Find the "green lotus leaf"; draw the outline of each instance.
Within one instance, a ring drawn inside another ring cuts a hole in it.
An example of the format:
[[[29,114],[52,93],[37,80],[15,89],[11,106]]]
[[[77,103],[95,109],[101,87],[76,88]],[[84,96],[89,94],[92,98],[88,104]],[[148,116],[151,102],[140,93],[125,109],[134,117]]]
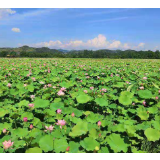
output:
[[[34,90],[34,86],[32,85],[28,85],[27,87],[30,92],[33,92]]]
[[[49,100],[45,100],[37,98],[34,102],[35,109],[36,108],[44,108],[49,107]]]
[[[66,139],[62,138],[63,139],[55,139],[54,142],[54,149],[56,153],[64,152],[67,148],[68,147],[68,143],[67,143]]]
[[[160,119],[159,121],[157,120],[158,121],[153,121],[152,124],[154,128],[160,131]]]
[[[134,94],[130,92],[126,91],[122,91],[124,92],[121,92],[119,99],[119,102],[124,105],[130,105],[132,102],[132,98]]]
[[[89,137],[91,137],[95,139],[98,138],[98,133],[96,129],[94,128],[92,128],[89,132]]]
[[[86,95],[80,95],[76,97],[78,103],[86,103],[91,100],[90,96]]]
[[[109,135],[106,139],[107,142],[111,148],[115,153],[123,151],[123,152],[127,152],[128,148],[128,144],[125,143],[123,138],[120,137],[120,134],[117,134],[113,133]]]
[[[113,85],[113,87],[118,88],[123,88],[125,83],[123,82],[117,82],[117,84]]]
[[[9,111],[2,109],[4,108],[0,108],[0,117],[4,117],[8,112]]]
[[[52,103],[50,106],[50,109],[54,111],[58,110],[56,109],[60,109],[64,108],[64,103],[62,102],[54,102],[56,103]]]
[[[50,135],[46,135],[44,136],[39,140],[39,144],[40,148],[46,152],[54,150],[53,149],[53,137]]]
[[[156,129],[151,128],[147,128],[144,133],[148,140],[149,141],[153,141],[154,142],[160,139],[160,131]]]
[[[99,106],[103,107],[104,106],[108,106],[108,101],[103,98],[96,98],[95,101]]]
[[[97,153],[109,153],[109,149],[106,147],[102,147],[100,151]]]
[[[19,107],[23,106],[27,106],[28,108],[29,101],[25,100],[23,100],[19,102],[18,105]]]
[[[160,103],[159,101],[156,105],[159,109],[160,107]]]
[[[21,116],[22,121],[24,117],[27,117],[28,120],[30,120],[34,118],[33,113],[28,112],[24,112]]]
[[[54,130],[51,134],[53,137],[54,138],[59,138],[63,137],[63,134],[59,131],[61,130],[56,130],[58,129]]]
[[[76,137],[87,133],[88,129],[88,123],[86,122],[81,121],[79,122],[73,127],[71,132],[68,134],[72,137]]]
[[[80,144],[73,141],[70,141],[69,144],[70,150],[69,148],[69,153],[78,153],[80,145]]]
[[[26,144],[27,143],[23,140],[18,140],[14,141],[14,146],[17,148],[23,148]]]
[[[139,97],[145,99],[149,99],[153,97],[152,92],[148,90],[139,90],[138,93]]]
[[[13,136],[24,137],[28,135],[28,133],[29,133],[27,128],[18,128],[16,129],[11,131],[12,135]]]
[[[96,146],[97,147],[99,148],[100,144],[93,138],[92,137],[88,137],[86,138],[82,141],[80,143],[82,147],[88,151],[92,151],[95,150]]]
[[[69,88],[70,87],[74,85],[71,81],[67,81],[69,82],[63,82],[59,84],[61,87]]]
[[[38,147],[33,147],[35,148],[31,148],[27,149],[25,153],[42,153],[42,149]]]
[[[158,113],[158,108],[155,106],[151,107],[150,106],[147,110],[150,112],[148,113],[154,114]]]
[[[29,132],[29,136],[32,137],[36,138],[37,136],[42,135],[43,132],[39,129],[38,128],[34,128],[30,131],[32,132]]]
[[[149,115],[144,107],[140,106],[142,107],[137,108],[137,114],[141,119],[142,120],[147,120],[149,117]]]

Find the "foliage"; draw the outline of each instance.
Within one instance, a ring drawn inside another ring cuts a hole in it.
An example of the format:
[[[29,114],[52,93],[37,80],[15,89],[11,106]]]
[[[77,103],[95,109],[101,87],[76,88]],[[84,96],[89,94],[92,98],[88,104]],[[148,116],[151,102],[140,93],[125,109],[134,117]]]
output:
[[[48,58],[46,57],[55,58],[53,57],[62,58],[109,58],[120,59],[118,58],[125,59],[129,58],[138,59],[160,59],[160,52],[159,50],[153,51],[150,50],[146,51],[127,50],[124,51],[120,50],[111,50],[107,49],[95,50],[71,50],[55,49],[51,49],[47,47],[37,48],[26,46],[21,46],[23,47],[15,48],[0,48],[0,57],[10,57],[8,58],[17,57],[31,57]]]
[[[83,59],[19,59],[11,59],[1,58],[0,61],[0,123],[0,152],[5,153],[66,153],[137,153],[160,152],[160,84],[160,65],[159,60],[137,60]],[[6,141],[11,145],[6,149],[4,145]]]

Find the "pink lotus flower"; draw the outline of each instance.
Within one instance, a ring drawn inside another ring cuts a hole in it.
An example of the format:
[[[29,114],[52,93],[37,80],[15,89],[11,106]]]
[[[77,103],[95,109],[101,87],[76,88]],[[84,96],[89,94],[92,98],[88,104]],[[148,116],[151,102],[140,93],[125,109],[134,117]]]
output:
[[[136,103],[132,103],[133,107],[135,104]]]
[[[109,75],[112,77],[113,77],[113,74]]]
[[[101,126],[101,121],[98,121],[97,125],[100,126]]]
[[[90,87],[90,90],[93,90],[94,88],[95,87]]]
[[[31,95],[30,98],[33,100],[35,97],[35,95]]]
[[[147,80],[147,77],[143,77],[144,80]]]
[[[32,77],[32,80],[35,81],[36,81],[35,77]]]
[[[88,91],[86,90],[84,90],[84,93],[88,93]]]
[[[158,92],[160,93],[160,89]]]
[[[31,129],[33,129],[33,125],[31,123],[30,128]]]
[[[100,79],[99,75],[98,77],[97,75],[97,79]]]
[[[106,92],[108,90],[103,88],[102,91],[102,92]]]
[[[142,86],[138,88],[142,89],[140,90],[144,90],[144,87]]]
[[[28,104],[29,108],[34,108],[34,104],[33,103],[29,103],[31,104]]]
[[[81,79],[80,82],[83,82]]]
[[[44,87],[44,89],[47,88],[47,85],[44,85],[43,89]]]
[[[46,85],[49,87],[50,87],[53,85],[51,84]]]
[[[26,118],[25,116],[23,119],[24,122],[27,122],[28,120],[27,116]]]
[[[4,141],[3,143],[4,149],[7,149],[11,147],[11,145],[12,147],[14,142],[11,142],[11,140],[7,141]]]
[[[47,130],[51,132],[53,130],[54,126],[50,125],[49,127],[45,126],[45,128],[47,129],[46,132]]]
[[[64,92],[60,90],[60,92],[59,90],[57,94],[60,96],[62,96],[66,94]]]
[[[4,128],[2,132],[5,133],[8,131]]]
[[[157,101],[159,99],[157,95],[155,98]]]
[[[44,84],[44,82],[42,81],[39,82],[40,84]]]
[[[26,85],[28,84],[24,84],[24,87],[28,86]]]
[[[73,113],[70,115],[73,117],[76,115]]]
[[[61,109],[57,109],[57,114],[61,114],[62,110]]]
[[[142,104],[145,106],[146,106],[146,101],[144,100]]]
[[[54,86],[52,88],[56,89],[58,87]]]
[[[9,83],[6,85],[10,88],[12,85],[13,84]]]
[[[66,121],[64,120],[58,120],[58,124],[57,122],[56,125],[60,125],[61,130],[63,125],[64,126],[66,123]]]
[[[63,87],[59,90],[64,91],[66,91],[66,89],[67,88]]]

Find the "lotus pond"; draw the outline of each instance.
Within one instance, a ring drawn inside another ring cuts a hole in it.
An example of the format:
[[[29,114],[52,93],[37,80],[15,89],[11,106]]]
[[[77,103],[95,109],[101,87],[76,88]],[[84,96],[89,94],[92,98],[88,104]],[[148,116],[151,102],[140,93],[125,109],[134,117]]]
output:
[[[0,153],[93,153],[145,153],[160,152],[160,64],[160,60],[132,60],[90,59],[5,59],[0,59]]]

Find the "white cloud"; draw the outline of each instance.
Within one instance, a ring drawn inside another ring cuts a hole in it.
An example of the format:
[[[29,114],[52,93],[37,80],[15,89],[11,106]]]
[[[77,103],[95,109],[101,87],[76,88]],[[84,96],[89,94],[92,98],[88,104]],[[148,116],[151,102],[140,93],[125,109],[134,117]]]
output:
[[[33,45],[36,47],[44,47],[55,48],[53,47],[58,48],[63,44],[58,40],[56,41],[42,42],[35,44]]]
[[[15,14],[17,12],[9,8],[0,8],[0,19],[1,19],[8,16],[9,15]]]
[[[124,43],[123,48],[126,49],[130,49],[130,47],[128,43]]]
[[[143,42],[139,43],[138,47],[142,47],[143,48],[145,44],[146,43],[141,43]]]
[[[73,49],[77,50],[82,49],[90,49],[94,50],[101,49],[120,49],[124,50],[129,49],[137,49],[137,50],[143,47],[144,47],[145,44],[144,43],[140,43],[136,46],[130,45],[127,43],[122,43],[121,41],[117,40],[113,40],[111,41],[107,40],[107,39],[104,35],[100,34],[98,36],[92,39],[87,40],[86,42],[81,40],[72,40],[68,42],[62,42],[59,40],[46,42],[42,42],[34,44],[33,44],[30,46],[37,47],[47,47],[57,49]]]
[[[12,28],[12,31],[15,32],[21,32],[19,28]]]
[[[120,41],[113,41],[108,47],[111,49],[121,48],[122,46],[120,45],[122,45]]]

